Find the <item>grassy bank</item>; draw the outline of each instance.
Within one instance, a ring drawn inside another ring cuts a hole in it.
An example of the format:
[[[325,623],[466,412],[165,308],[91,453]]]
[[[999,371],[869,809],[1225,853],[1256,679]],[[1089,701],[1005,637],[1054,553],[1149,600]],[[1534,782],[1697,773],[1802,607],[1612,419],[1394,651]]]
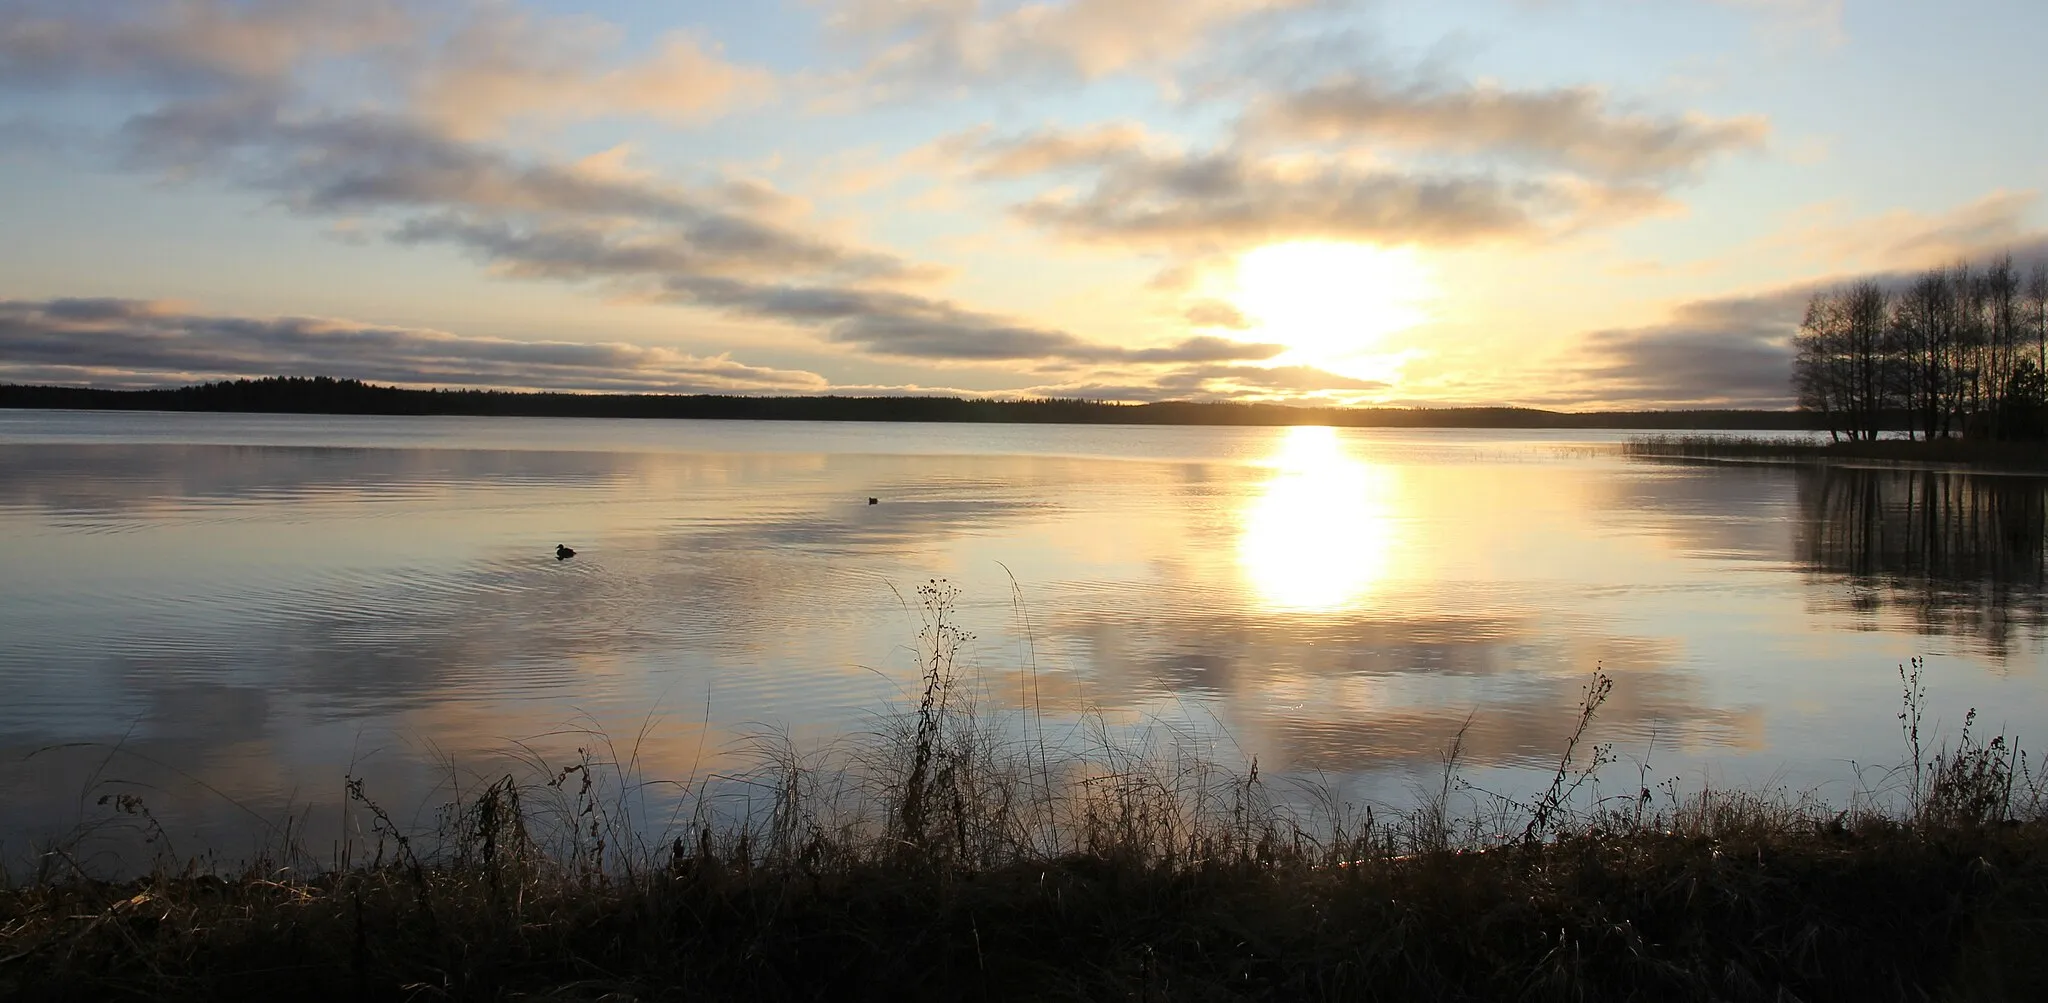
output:
[[[0,897],[0,942],[9,951],[0,990],[8,999],[503,999],[1483,999],[1840,1000],[2048,998],[2048,970],[2039,953],[2048,907],[2048,840],[2039,826],[1937,826],[1858,819],[1838,824],[1725,819],[1706,811],[1673,831],[1577,832],[1545,843],[1482,853],[1437,852],[1324,868],[1288,851],[1170,863],[1154,854],[1104,852],[965,869],[869,853],[850,860],[753,862],[740,855],[685,851],[667,869],[628,881],[573,881],[518,862],[312,877],[163,878],[121,885],[78,883],[13,890]]]
[[[1953,439],[1919,440],[1889,439],[1873,441],[1807,442],[1748,436],[1656,435],[1631,438],[1623,447],[1626,455],[1645,458],[1798,462],[1852,461],[1954,465],[1989,469],[2048,473],[2048,444],[2037,442],[2011,442]]]
[[[1576,719],[1560,721],[1557,768],[1526,799],[1482,791],[1461,779],[1457,737],[1444,752],[1442,776],[1404,812],[1359,808],[1179,749],[1098,742],[1083,752],[1057,752],[1028,726],[984,717],[951,662],[962,635],[946,621],[949,596],[937,582],[927,594],[923,690],[869,739],[820,754],[765,741],[754,772],[693,783],[696,813],[652,840],[632,817],[632,783],[614,761],[592,756],[475,786],[451,801],[431,831],[404,832],[360,778],[349,779],[360,839],[323,866],[287,839],[273,856],[224,874],[166,860],[146,878],[98,880],[60,843],[39,854],[38,870],[0,889],[0,999],[871,999],[1992,1000],[2048,997],[2048,833],[2040,784],[2007,741],[1962,734],[1935,750],[1922,749],[1918,672],[1902,670],[1905,764],[1849,806],[1639,782],[1617,797],[1599,794],[1599,772],[1613,757],[1586,735],[1614,683],[1595,674]],[[751,791],[742,810],[719,812],[712,789]]]

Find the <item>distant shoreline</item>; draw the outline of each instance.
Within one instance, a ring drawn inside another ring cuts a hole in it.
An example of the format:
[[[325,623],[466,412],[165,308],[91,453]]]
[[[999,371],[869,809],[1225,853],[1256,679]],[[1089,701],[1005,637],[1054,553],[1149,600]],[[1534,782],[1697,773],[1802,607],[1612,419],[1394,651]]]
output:
[[[1309,407],[1280,404],[1176,401],[1146,404],[1123,404],[1074,399],[980,400],[946,397],[756,397],[719,395],[607,394],[406,389],[347,380],[279,377],[147,390],[127,390],[0,384],[0,409],[38,409],[352,415],[632,418],[1053,424],[1242,426],[1330,425],[1342,427],[1814,431],[1821,416],[1797,411],[1715,409],[1574,413],[1515,407],[1406,408]]]

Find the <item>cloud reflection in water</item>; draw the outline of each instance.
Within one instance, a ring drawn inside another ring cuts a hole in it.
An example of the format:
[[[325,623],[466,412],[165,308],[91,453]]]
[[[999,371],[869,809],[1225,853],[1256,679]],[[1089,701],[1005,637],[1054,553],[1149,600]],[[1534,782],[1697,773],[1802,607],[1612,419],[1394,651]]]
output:
[[[1001,707],[1013,700],[1063,720],[1172,718],[1217,728],[1272,769],[1382,775],[1427,764],[1469,714],[1474,763],[1520,768],[1553,754],[1586,673],[1599,663],[1622,680],[1598,736],[1639,750],[1655,732],[1659,761],[1882,754],[1892,739],[1889,661],[1926,649],[1929,635],[1970,631],[1971,618],[1875,616],[1848,626],[1827,602],[1847,585],[1963,611],[1997,609],[2008,647],[1959,651],[1954,666],[2039,663],[2043,489],[2010,479],[1973,488],[1925,475],[1915,484],[1808,483],[1789,469],[1704,469],[1510,451],[1497,437],[1480,456],[1445,437],[1306,428],[1092,430],[951,429],[945,456],[899,452],[900,429],[515,423],[471,426],[501,437],[529,427],[585,449],[517,450],[453,435],[436,449],[341,441],[343,448],[108,441],[0,445],[0,533],[34,577],[1,578],[0,795],[14,808],[0,845],[71,817],[104,748],[27,760],[30,750],[69,741],[115,742],[183,772],[161,777],[152,810],[231,836],[246,817],[204,791],[168,792],[198,780],[264,812],[332,804],[342,768],[357,761],[396,799],[418,804],[439,776],[420,742],[462,759],[587,718],[629,735],[654,711],[660,720],[640,759],[651,777],[678,778],[706,768],[747,721],[777,721],[831,736],[859,729],[912,676],[917,617],[890,589],[941,574],[963,585],[962,621],[982,639],[966,658]],[[2026,721],[2039,700],[2012,688],[1958,695]],[[547,552],[559,538],[586,552],[565,566]]]

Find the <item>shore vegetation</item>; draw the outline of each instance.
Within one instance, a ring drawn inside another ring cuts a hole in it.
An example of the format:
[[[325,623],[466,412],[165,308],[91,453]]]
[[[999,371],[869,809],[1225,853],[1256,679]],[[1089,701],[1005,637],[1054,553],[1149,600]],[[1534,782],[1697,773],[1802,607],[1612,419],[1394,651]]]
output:
[[[1646,435],[1633,437],[1622,446],[1625,456],[1653,459],[1714,460],[1793,462],[1840,462],[1948,466],[2016,472],[2048,473],[2048,442],[1949,437],[1929,440],[1900,438],[1870,439],[1852,438],[1821,441],[1753,436],[1703,435]]]
[[[17,1001],[137,999],[778,1000],[784,999],[1481,1000],[1991,1000],[2048,998],[2048,810],[2037,770],[2005,735],[1983,737],[1973,716],[1946,742],[1929,735],[1919,663],[1900,669],[1903,763],[1842,805],[1795,793],[1683,788],[1642,768],[1618,791],[1601,784],[1614,750],[1591,741],[1591,725],[1618,682],[1593,673],[1575,717],[1560,720],[1557,762],[1527,796],[1487,792],[1465,778],[1461,735],[1447,736],[1440,772],[1405,810],[1360,805],[1184,745],[1117,742],[1105,729],[1078,751],[1048,739],[1030,714],[988,713],[974,680],[954,665],[964,634],[949,620],[950,587],[927,585],[920,688],[868,738],[810,753],[766,735],[750,773],[690,780],[675,824],[650,827],[639,797],[648,787],[600,743],[565,765],[534,760],[532,775],[487,778],[454,793],[426,829],[402,826],[361,776],[345,780],[358,828],[328,856],[291,841],[232,869],[161,858],[146,875],[96,875],[63,840],[46,846],[0,890],[0,998]],[[146,833],[155,824],[139,794],[107,805]]]

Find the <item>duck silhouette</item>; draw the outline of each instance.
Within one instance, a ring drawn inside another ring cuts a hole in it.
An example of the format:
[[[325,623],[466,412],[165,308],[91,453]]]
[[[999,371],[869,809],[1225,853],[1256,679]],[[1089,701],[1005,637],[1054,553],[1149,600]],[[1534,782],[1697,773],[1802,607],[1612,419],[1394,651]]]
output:
[[[567,559],[575,556],[576,551],[564,545],[558,544],[555,550],[555,555],[558,561]]]

